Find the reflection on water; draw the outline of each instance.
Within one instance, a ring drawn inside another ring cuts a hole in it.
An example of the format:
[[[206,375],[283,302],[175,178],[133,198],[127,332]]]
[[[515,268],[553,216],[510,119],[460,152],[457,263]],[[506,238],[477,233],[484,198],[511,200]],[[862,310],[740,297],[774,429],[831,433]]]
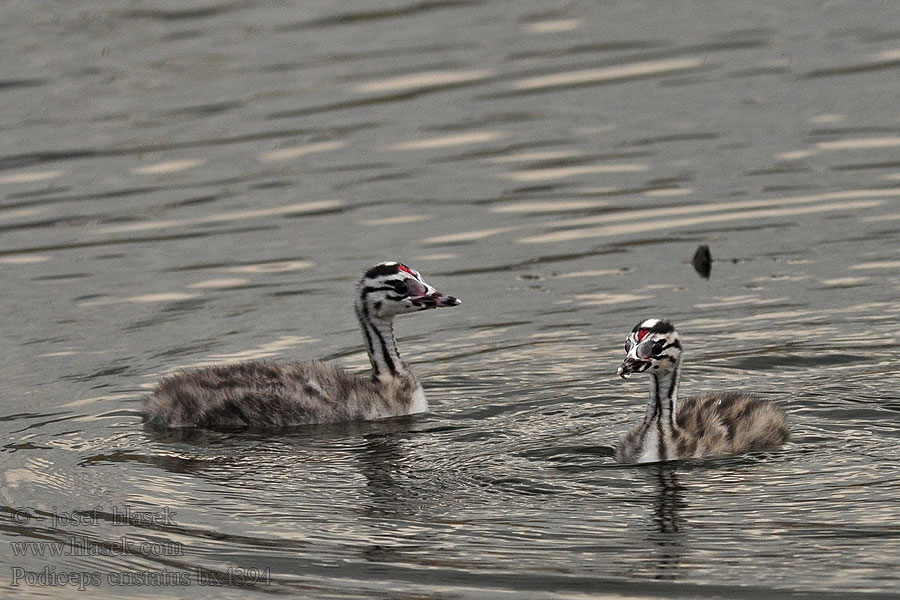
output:
[[[513,82],[512,88],[520,91],[541,90],[595,84],[645,77],[649,77],[702,67],[705,62],[701,59],[690,58],[641,62],[604,68],[559,72],[548,75],[518,80]]]
[[[0,4],[8,60],[0,77],[0,263],[2,294],[0,533],[6,572],[98,572],[103,580],[88,587],[102,598],[122,595],[106,577],[125,573],[188,574],[128,591],[161,597],[242,597],[255,591],[334,598],[449,595],[769,597],[771,590],[806,596],[894,593],[898,565],[897,346],[899,129],[896,122],[897,6],[830,3],[824,10],[728,1],[716,7],[626,2],[599,4],[496,3],[467,0],[355,4],[215,4],[182,8],[145,2],[122,9],[91,3],[35,11],[20,3]],[[366,265],[393,258],[417,265],[465,301],[459,313],[399,322],[400,349],[428,390],[432,411],[416,418],[260,433],[150,432],[140,426],[139,402],[159,376],[189,366],[252,359],[325,358],[363,372],[368,365],[352,306],[354,284]],[[669,465],[620,466],[613,461],[615,439],[642,414],[642,395],[615,379],[623,331],[653,314],[676,320],[689,343],[684,390],[745,389],[785,406],[792,422],[792,441],[777,452]],[[202,573],[223,575],[235,569],[266,571],[267,579],[198,586]],[[706,243],[717,261],[707,281],[693,272],[692,255]],[[7,593],[51,598],[76,588],[25,583]]]
[[[678,482],[678,474],[674,467],[667,465],[659,465],[652,468],[657,469],[657,490],[658,494],[655,517],[658,528],[658,535],[649,537],[648,543],[656,547],[658,554],[656,560],[659,570],[658,579],[678,580],[681,563],[681,558],[684,553],[683,542],[679,537],[680,531],[684,524],[678,512],[686,505],[681,497],[681,492]]]

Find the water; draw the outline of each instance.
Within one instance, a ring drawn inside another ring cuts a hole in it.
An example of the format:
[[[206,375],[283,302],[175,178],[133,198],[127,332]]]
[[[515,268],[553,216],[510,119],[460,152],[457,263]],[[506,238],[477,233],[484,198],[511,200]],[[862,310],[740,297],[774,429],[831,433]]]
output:
[[[5,597],[121,596],[232,598],[274,593],[292,597],[720,597],[889,595],[897,591],[900,561],[898,316],[900,281],[900,122],[897,111],[900,12],[893,3],[728,3],[411,1],[377,2],[350,2],[1,4],[4,62],[0,70],[0,269],[2,280],[0,544]],[[248,358],[328,358],[360,371],[367,365],[351,305],[351,287],[365,267],[385,258],[406,261],[464,304],[456,309],[403,318],[396,325],[402,351],[427,388],[433,410],[423,417],[267,434],[158,435],[141,428],[139,403],[158,376],[188,365]],[[687,347],[683,392],[742,387],[781,404],[790,414],[792,440],[778,452],[635,468],[613,462],[614,440],[643,414],[644,381],[615,378],[625,335],[636,321],[666,315],[676,322]],[[714,260],[709,281],[697,276],[689,262],[699,244],[709,244]]]

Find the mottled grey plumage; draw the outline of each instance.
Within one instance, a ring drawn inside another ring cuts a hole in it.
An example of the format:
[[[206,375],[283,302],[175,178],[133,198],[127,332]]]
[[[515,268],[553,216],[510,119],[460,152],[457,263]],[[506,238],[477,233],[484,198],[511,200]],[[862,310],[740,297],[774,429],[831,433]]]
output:
[[[420,385],[412,375],[405,375],[384,381],[364,378],[320,361],[279,364],[255,361],[236,364],[208,367],[180,373],[162,379],[147,402],[145,410],[151,424],[169,427],[232,428],[261,427],[280,427],[294,425],[378,419],[407,413]]]
[[[426,411],[428,406],[422,387],[400,358],[393,335],[392,320],[395,315],[441,307],[459,305],[458,299],[436,291],[423,281],[418,273],[400,263],[382,263],[368,270],[357,287],[356,307],[373,370],[372,377],[365,378],[319,361],[276,364],[263,360],[194,369],[164,377],[146,400],[143,412],[146,422],[154,427],[247,428],[258,428],[377,419]]]
[[[676,458],[698,458],[742,453],[774,448],[784,443],[788,438],[788,429],[784,411],[770,402],[761,400],[743,392],[723,392],[691,397],[678,401],[676,412],[676,425],[684,434],[669,437],[665,447],[672,447]],[[646,420],[622,436],[617,447],[617,459],[621,462],[635,462],[640,453],[642,439],[649,424]]]
[[[742,392],[711,393],[678,401],[677,391],[682,349],[679,336],[670,322],[651,318],[637,325],[626,341],[627,358],[619,368],[619,376],[626,377],[635,372],[647,372],[651,375],[650,399],[644,420],[620,438],[616,452],[617,461],[628,463],[719,456],[774,448],[784,443],[789,435],[785,412],[776,405]]]

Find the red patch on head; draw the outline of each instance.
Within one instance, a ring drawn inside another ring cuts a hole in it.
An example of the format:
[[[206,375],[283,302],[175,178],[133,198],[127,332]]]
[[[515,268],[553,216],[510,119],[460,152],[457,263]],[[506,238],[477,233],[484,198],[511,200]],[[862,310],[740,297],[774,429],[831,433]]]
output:
[[[417,277],[416,273],[413,271],[408,267],[402,264],[398,264],[398,269],[414,277]]]
[[[650,333],[650,329],[639,329],[636,333],[636,338],[638,342],[639,342]]]

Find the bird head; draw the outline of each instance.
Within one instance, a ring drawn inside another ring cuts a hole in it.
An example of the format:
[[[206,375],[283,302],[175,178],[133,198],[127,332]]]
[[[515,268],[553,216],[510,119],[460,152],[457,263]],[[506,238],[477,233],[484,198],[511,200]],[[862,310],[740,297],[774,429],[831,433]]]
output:
[[[370,315],[382,320],[390,320],[397,315],[444,307],[458,306],[462,302],[457,298],[438,291],[423,280],[419,273],[406,265],[396,262],[382,262],[369,269],[360,280],[357,287],[357,309],[364,315]]]
[[[643,321],[634,327],[626,339],[625,344],[626,357],[616,372],[621,378],[627,378],[633,373],[651,372],[662,375],[672,370],[678,365],[682,352],[682,348],[679,335],[670,321],[653,318]]]

